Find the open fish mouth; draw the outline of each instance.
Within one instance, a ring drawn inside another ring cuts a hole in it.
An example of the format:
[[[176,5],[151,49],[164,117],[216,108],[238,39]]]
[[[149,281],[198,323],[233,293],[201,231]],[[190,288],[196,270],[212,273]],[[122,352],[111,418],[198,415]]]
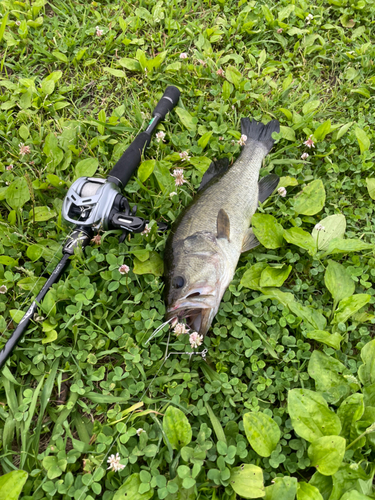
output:
[[[212,320],[216,313],[215,309],[207,305],[201,304],[194,305],[186,306],[181,305],[180,307],[176,308],[176,307],[169,309],[167,315],[167,319],[176,318],[178,322],[185,320],[187,326],[190,330],[198,333],[201,335],[205,335],[209,329],[211,324]]]

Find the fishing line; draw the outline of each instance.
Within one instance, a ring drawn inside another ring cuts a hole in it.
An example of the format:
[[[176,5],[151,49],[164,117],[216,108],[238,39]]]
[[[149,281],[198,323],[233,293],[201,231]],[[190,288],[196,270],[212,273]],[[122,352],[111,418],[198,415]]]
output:
[[[145,343],[145,345],[161,331],[167,324],[171,322],[174,318],[170,318],[170,319],[161,324],[159,327],[157,327]]]

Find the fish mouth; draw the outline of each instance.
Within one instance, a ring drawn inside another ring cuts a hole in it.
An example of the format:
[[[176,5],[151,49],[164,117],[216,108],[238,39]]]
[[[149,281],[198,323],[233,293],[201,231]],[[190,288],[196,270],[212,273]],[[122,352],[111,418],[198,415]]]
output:
[[[198,333],[204,336],[210,328],[213,319],[217,311],[216,312],[215,296],[203,296],[199,294],[191,294],[188,299],[176,304],[167,311],[167,319],[176,318],[178,321],[185,320],[187,325],[190,330]]]

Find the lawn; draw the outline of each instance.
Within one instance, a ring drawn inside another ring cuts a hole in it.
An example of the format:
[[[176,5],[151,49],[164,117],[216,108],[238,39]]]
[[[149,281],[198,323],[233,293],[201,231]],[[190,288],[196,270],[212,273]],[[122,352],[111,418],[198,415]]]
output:
[[[136,234],[119,243],[120,231],[99,231],[91,245],[75,253],[66,272],[43,300],[27,332],[0,374],[0,500],[95,500],[234,500],[239,497],[272,500],[363,500],[375,498],[372,485],[375,468],[375,316],[375,233],[374,115],[372,106],[375,93],[374,2],[370,0],[287,1],[178,0],[98,1],[1,0],[0,15],[0,350],[60,259],[64,240],[71,230],[60,214],[67,188],[80,176],[105,177],[137,134],[147,128],[153,109],[169,84],[182,91],[178,105],[159,126],[139,168],[123,191],[138,215],[150,220],[147,234]],[[165,319],[163,253],[168,233],[157,233],[157,221],[170,225],[195,196],[201,179],[213,159],[235,161],[240,154],[241,116],[263,121],[279,120],[281,129],[259,175],[280,175],[279,188],[258,210],[251,223],[261,245],[243,255],[211,328],[195,356],[187,335],[176,335],[167,324],[148,340]],[[175,169],[183,169],[184,183],[176,186]]]

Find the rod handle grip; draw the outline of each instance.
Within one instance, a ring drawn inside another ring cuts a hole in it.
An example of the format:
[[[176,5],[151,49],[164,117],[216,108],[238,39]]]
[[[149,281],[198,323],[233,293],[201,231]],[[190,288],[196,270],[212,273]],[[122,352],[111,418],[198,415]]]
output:
[[[125,151],[121,157],[109,173],[107,178],[113,177],[119,180],[124,188],[125,186],[139,165],[141,161],[142,153],[144,149],[148,144],[150,140],[150,135],[145,132],[139,134]]]
[[[167,113],[173,109],[177,104],[180,96],[180,92],[178,88],[174,86],[168,86],[163,95],[156,106],[152,114],[154,116],[160,116],[163,120]]]

